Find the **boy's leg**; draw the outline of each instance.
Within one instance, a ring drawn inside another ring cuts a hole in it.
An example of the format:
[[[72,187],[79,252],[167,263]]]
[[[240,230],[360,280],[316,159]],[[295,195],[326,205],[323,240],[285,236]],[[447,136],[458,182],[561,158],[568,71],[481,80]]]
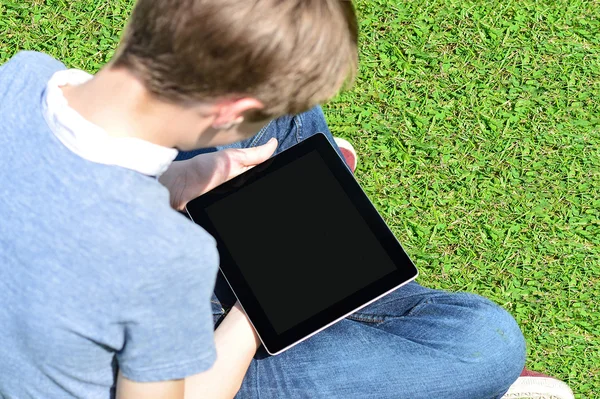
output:
[[[513,318],[498,306],[476,295],[449,293],[427,289],[415,283],[410,283],[277,357],[269,356],[262,349],[257,353],[243,382],[238,398],[475,398],[500,398],[519,374],[524,364],[525,348],[523,337]],[[279,152],[318,132],[324,133],[333,144],[333,138],[318,107],[306,113],[293,117],[283,117],[272,122],[251,139],[232,145],[239,148],[263,144],[271,137],[277,137],[280,144]],[[223,278],[219,277],[216,284],[213,308],[215,321],[222,318],[224,311],[236,301]]]
[[[475,399],[500,398],[519,375],[525,361],[525,345],[523,337],[513,318],[498,306],[479,296],[462,293],[449,293],[427,289],[415,283],[410,283],[278,356],[267,356],[261,348],[253,361],[236,398],[328,398],[398,398]]]

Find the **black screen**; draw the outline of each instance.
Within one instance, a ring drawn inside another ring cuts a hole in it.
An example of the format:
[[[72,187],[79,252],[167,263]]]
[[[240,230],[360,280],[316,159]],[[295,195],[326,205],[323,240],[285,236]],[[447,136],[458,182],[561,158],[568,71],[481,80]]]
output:
[[[345,298],[397,268],[346,194],[317,151],[313,151],[250,184],[206,208],[207,214],[277,333],[281,333]]]

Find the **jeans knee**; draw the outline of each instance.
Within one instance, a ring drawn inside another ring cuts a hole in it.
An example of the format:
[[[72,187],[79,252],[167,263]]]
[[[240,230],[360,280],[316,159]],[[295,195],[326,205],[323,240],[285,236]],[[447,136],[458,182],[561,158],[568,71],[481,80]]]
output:
[[[473,295],[472,300],[476,303],[475,307],[480,323],[474,323],[473,328],[480,329],[481,340],[478,344],[481,348],[482,357],[480,361],[473,364],[472,377],[476,379],[486,378],[488,382],[485,387],[486,393],[480,392],[481,397],[500,397],[518,377],[524,367],[526,352],[526,345],[524,337],[517,323],[510,313],[498,305],[487,299]]]

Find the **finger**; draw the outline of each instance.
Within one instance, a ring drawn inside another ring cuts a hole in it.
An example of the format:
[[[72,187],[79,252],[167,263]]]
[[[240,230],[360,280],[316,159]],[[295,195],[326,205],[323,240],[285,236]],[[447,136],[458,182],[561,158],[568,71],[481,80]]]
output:
[[[245,166],[251,166],[259,164],[270,158],[277,149],[278,143],[275,138],[271,138],[266,144],[252,148],[244,149],[244,157],[243,162]]]

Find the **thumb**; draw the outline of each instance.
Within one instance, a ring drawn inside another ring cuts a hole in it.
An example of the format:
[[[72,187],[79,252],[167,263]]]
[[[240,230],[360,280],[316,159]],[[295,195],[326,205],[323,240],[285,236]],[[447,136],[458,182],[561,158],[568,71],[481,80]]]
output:
[[[276,138],[271,138],[268,142],[263,145],[251,148],[245,150],[245,157],[244,162],[247,166],[251,166],[259,164],[265,161],[271,157],[277,148],[278,142]]]

